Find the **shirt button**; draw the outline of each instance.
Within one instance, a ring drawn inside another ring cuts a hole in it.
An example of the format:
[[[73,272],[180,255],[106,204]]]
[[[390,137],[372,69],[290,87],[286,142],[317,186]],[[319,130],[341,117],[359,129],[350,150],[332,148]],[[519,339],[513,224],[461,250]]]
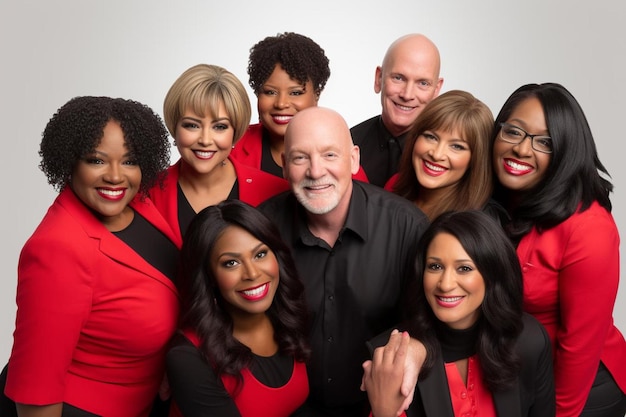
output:
[[[327,340],[329,342],[333,342],[333,337],[331,336],[329,336]]]
[[[474,390],[474,384],[470,384],[469,389],[470,390]]]
[[[467,394],[465,391],[461,393],[460,396],[462,399],[466,399],[467,398]]]
[[[334,295],[329,295],[328,298],[330,301],[334,301]]]
[[[246,183],[252,183],[252,179],[251,178],[247,178],[246,181]]]
[[[330,383],[334,380],[333,379],[329,377],[327,380],[328,383]]]

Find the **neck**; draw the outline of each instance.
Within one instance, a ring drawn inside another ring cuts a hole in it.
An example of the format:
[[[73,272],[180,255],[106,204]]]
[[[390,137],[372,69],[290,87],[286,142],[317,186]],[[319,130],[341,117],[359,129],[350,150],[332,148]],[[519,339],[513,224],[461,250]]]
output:
[[[480,320],[467,329],[452,329],[444,323],[438,321],[435,328],[438,339],[441,346],[442,354],[444,362],[448,363],[467,358],[475,354],[477,341],[479,336]]]
[[[184,160],[181,160],[181,164],[179,174],[179,182],[181,186],[190,188],[196,191],[198,191],[212,188],[219,184],[223,184],[229,180],[233,180],[236,176],[232,163],[227,157],[225,160],[215,166],[210,172],[200,173],[187,164]]]

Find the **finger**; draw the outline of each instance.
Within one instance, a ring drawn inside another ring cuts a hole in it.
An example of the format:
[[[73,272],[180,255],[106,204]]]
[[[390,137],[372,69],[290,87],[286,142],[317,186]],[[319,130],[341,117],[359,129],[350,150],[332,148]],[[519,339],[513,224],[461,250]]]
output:
[[[408,333],[406,331],[401,333],[399,339],[394,361],[396,362],[394,363],[401,362],[404,364],[407,354],[409,347],[410,338]]]
[[[371,378],[372,365],[372,361],[368,360],[362,364],[363,370],[364,370],[360,387],[361,391],[366,391],[367,384],[367,380]]]

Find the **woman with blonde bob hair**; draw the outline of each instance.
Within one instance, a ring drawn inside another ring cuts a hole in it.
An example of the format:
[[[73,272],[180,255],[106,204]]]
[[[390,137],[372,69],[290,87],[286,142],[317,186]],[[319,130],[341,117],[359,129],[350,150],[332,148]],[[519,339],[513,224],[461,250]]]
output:
[[[174,83],[165,97],[163,110],[165,123],[180,154],[180,160],[168,169],[164,179],[164,188],[154,187],[151,191],[152,200],[170,224],[182,237],[195,214],[204,208],[228,199],[238,199],[255,206],[271,196],[288,189],[288,183],[283,179],[242,164],[232,159],[230,155],[235,144],[247,130],[251,116],[251,107],[248,95],[243,85],[235,75],[223,68],[215,65],[199,64],[184,71]]]
[[[410,129],[400,162],[399,172],[388,180],[385,188],[415,203],[432,220],[442,213],[451,210],[483,209],[489,200],[492,190],[492,171],[490,159],[490,139],[493,129],[493,115],[489,108],[482,102],[469,93],[461,90],[451,90],[437,97],[429,103],[415,121]]]

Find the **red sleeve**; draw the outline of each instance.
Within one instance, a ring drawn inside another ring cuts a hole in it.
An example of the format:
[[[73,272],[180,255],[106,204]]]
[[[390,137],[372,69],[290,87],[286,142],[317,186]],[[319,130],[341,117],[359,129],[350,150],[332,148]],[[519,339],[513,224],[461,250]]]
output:
[[[612,314],[617,292],[619,277],[619,238],[616,226],[611,216],[592,209],[581,216],[580,221],[573,226],[569,239],[565,243],[562,267],[558,277],[560,312],[561,316],[556,335],[555,358],[555,380],[558,417],[578,416],[582,410],[589,392],[596,375],[600,358],[609,329],[612,325]]]
[[[91,278],[94,274],[81,259],[92,257],[83,240],[76,242],[67,237],[54,236],[36,232],[23,248],[18,265],[17,310],[14,344],[9,362],[8,378],[5,392],[13,401],[29,404],[43,405],[62,402],[64,393],[64,379],[80,335],[81,329],[91,310]],[[72,231],[63,231],[69,235]]]

